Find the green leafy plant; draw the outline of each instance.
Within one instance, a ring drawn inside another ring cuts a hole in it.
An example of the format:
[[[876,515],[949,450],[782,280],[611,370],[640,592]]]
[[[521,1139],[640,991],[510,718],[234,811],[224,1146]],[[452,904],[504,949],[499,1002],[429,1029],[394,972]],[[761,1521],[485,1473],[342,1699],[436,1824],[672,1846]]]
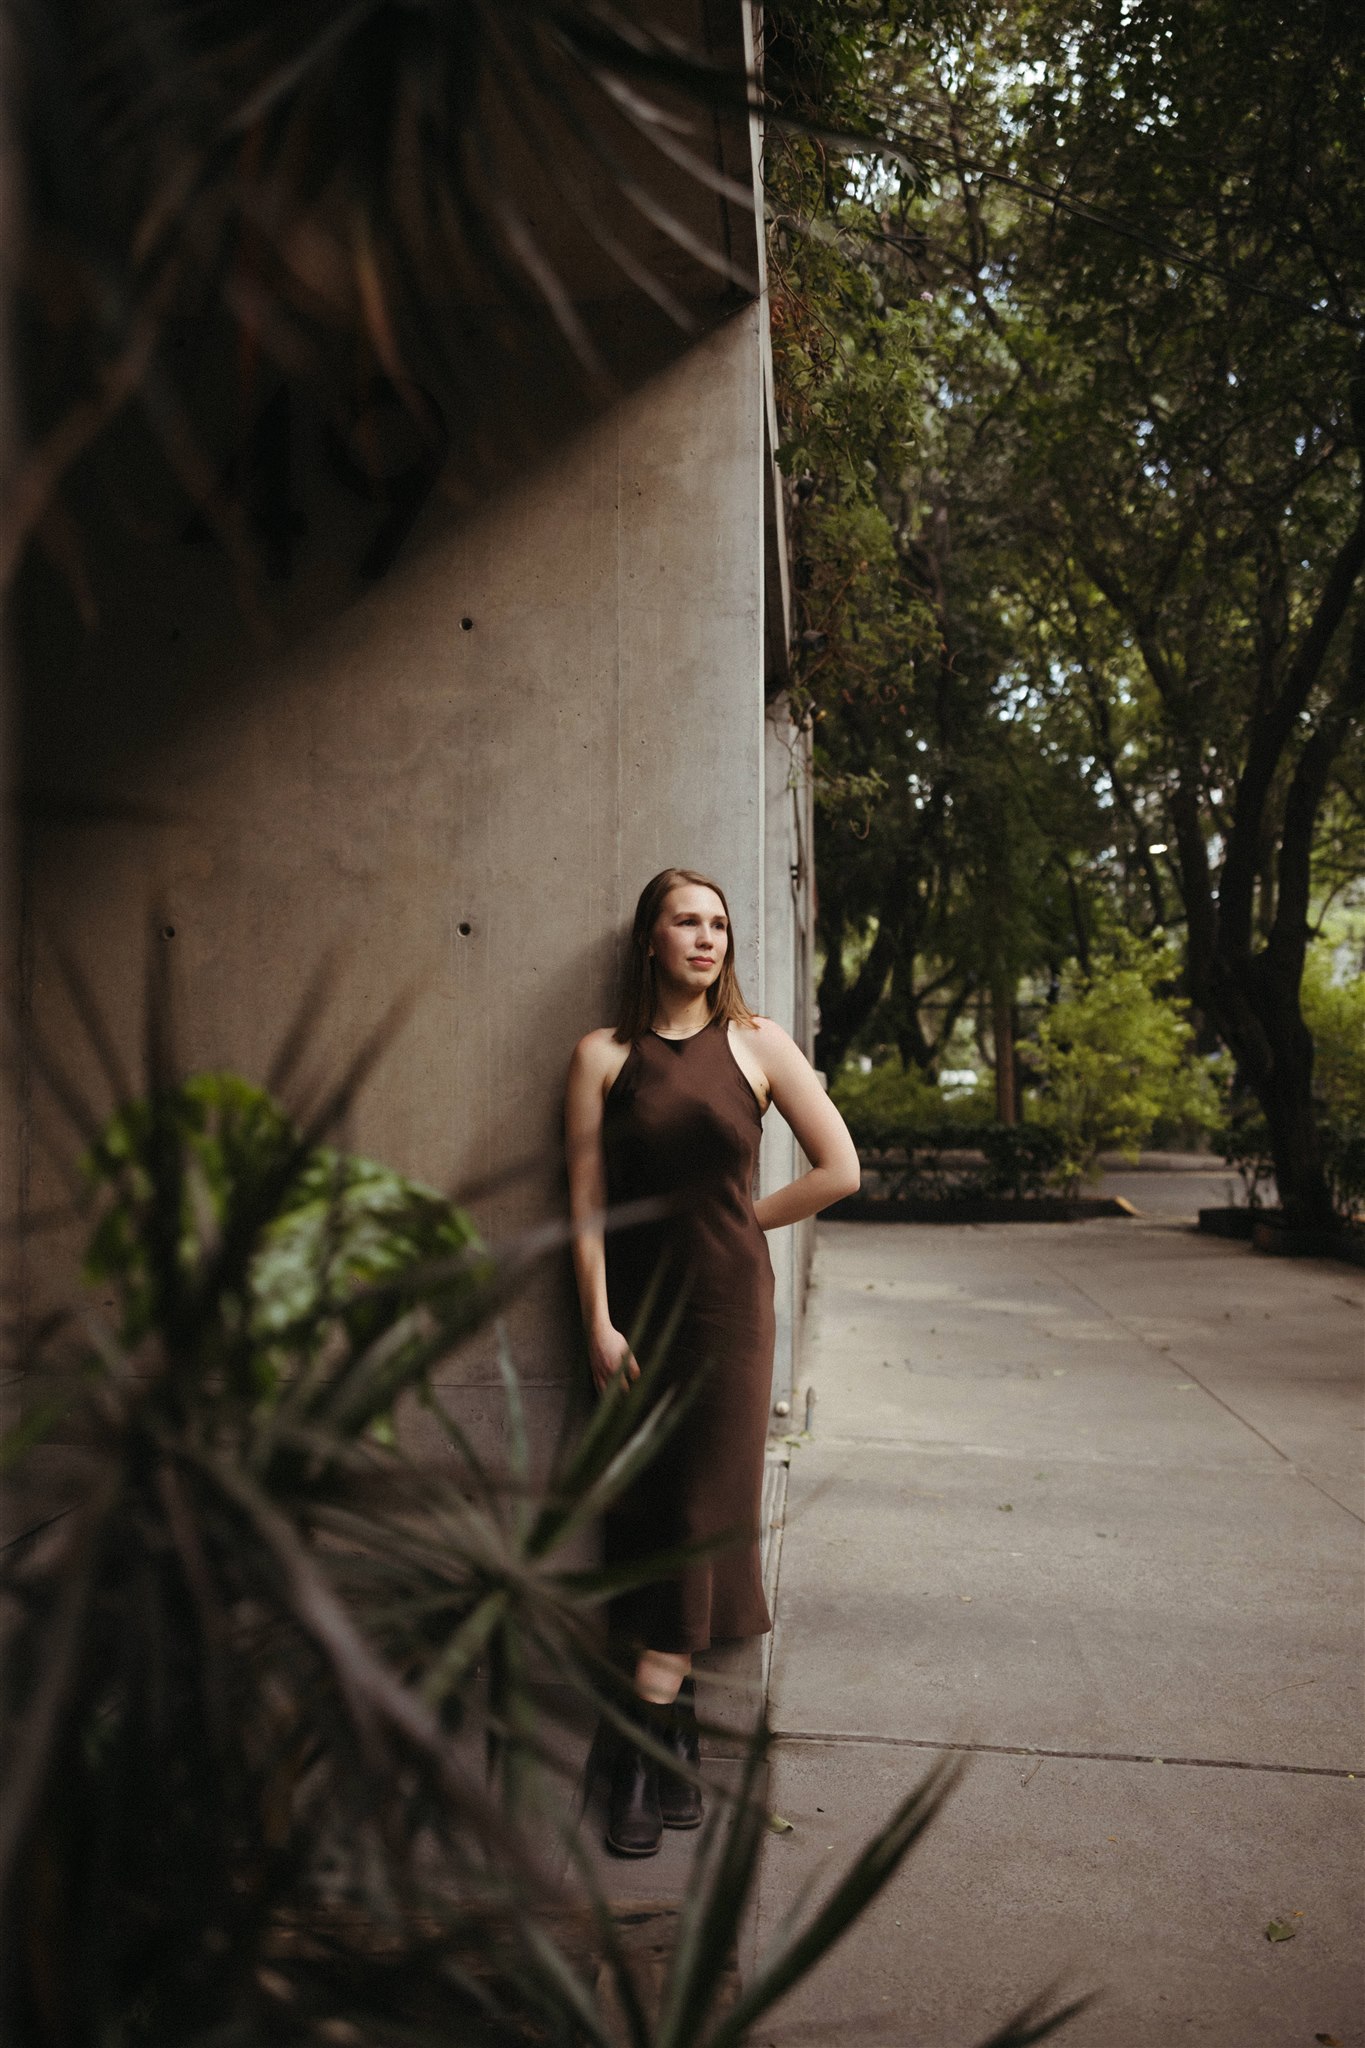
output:
[[[1261,1190],[1268,1184],[1273,1184],[1274,1168],[1269,1133],[1263,1118],[1253,1112],[1246,1111],[1235,1117],[1217,1134],[1216,1143],[1220,1155],[1238,1174],[1241,1181],[1245,1207],[1256,1209],[1262,1207]]]
[[[443,1196],[374,1162],[319,1145],[301,1147],[298,1131],[268,1093],[231,1073],[194,1075],[155,1101],[139,1100],[121,1107],[91,1147],[84,1164],[99,1210],[86,1257],[86,1277],[115,1289],[120,1303],[119,1340],[133,1347],[155,1329],[161,1296],[154,1254],[157,1156],[170,1142],[183,1160],[174,1260],[185,1281],[203,1259],[208,1238],[221,1236],[234,1208],[279,1186],[245,1273],[242,1312],[258,1392],[272,1394],[301,1353],[313,1357],[339,1325],[353,1344],[378,1335],[405,1305],[404,1274],[419,1272],[425,1307],[436,1316],[460,1300],[479,1271],[482,1248],[470,1219]],[[447,1305],[430,1285],[430,1270],[439,1261],[455,1261],[459,1279]]]
[[[1351,1123],[1326,1123],[1320,1131],[1325,1170],[1335,1212],[1345,1222],[1356,1222],[1365,1212],[1365,1122],[1358,1121]]]
[[[1312,1033],[1314,1045],[1313,1093],[1320,1112],[1329,1119],[1348,1121],[1365,1113],[1365,983],[1358,975],[1341,981],[1333,980],[1325,949],[1319,948],[1309,955],[1303,990],[1304,1017]]]
[[[1171,972],[1172,962],[1166,948],[1127,942],[1085,974],[1074,970],[1065,982],[1060,1000],[1045,1013],[1031,1057],[1041,1083],[1035,1111],[1038,1121],[1058,1133],[1063,1148],[1053,1176],[1061,1186],[1072,1190],[1094,1174],[1099,1152],[1112,1148],[1134,1157],[1160,1116],[1211,1115],[1216,1101],[1211,1076],[1187,1056],[1193,1032],[1176,1001],[1157,992],[1157,984]]]
[[[891,1060],[864,1072],[854,1064],[843,1069],[831,1092],[859,1148],[893,1195],[930,1201],[982,1197],[1021,1199],[1042,1193],[1062,1161],[1065,1140],[1052,1126],[1038,1123],[1006,1125],[981,1117],[991,1091],[978,1088],[957,1096],[947,1096],[918,1069]]]
[[[845,1066],[834,1081],[830,1092],[860,1150],[874,1152],[909,1145],[938,1130],[975,1129],[981,1125],[989,1091],[976,1090],[949,1097],[916,1066],[905,1067],[895,1058],[876,1063],[865,1073],[855,1063]]]
[[[1052,1125],[1031,1122],[1017,1125],[983,1125],[977,1140],[986,1158],[984,1193],[1021,1198],[1041,1194],[1058,1173],[1065,1155],[1065,1136]]]
[[[879,1163],[878,1170],[888,1192],[894,1197],[931,1202],[951,1202],[979,1198],[1020,1200],[1043,1194],[1061,1163],[1066,1149],[1061,1134],[1048,1125],[963,1124],[946,1124],[905,1133],[901,1148]]]

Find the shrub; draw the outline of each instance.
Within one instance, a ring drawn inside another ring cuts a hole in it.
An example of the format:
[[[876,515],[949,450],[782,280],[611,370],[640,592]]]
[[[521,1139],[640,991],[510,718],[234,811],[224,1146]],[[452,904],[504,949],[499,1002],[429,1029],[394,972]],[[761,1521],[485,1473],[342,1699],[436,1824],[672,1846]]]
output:
[[[1303,1013],[1314,1040],[1314,1094],[1325,1124],[1357,1125],[1365,1115],[1365,978],[1334,984],[1327,950],[1319,945],[1310,952],[1303,980],[1301,998]]]
[[[1269,1131],[1264,1119],[1257,1114],[1247,1112],[1237,1116],[1217,1134],[1217,1148],[1224,1160],[1237,1172],[1242,1183],[1245,1206],[1255,1209],[1261,1207],[1261,1188],[1273,1181],[1274,1168]]]
[[[1365,1122],[1332,1122],[1323,1124],[1321,1131],[1324,1168],[1334,1209],[1343,1220],[1354,1221],[1365,1211]]]
[[[1328,950],[1320,945],[1309,954],[1302,990],[1303,1013],[1315,1040],[1314,1095],[1318,1110],[1324,1165],[1334,1208],[1343,1219],[1355,1219],[1365,1210],[1365,979],[1336,983],[1331,978]]]
[[[855,1065],[847,1065],[833,1083],[830,1092],[860,1150],[879,1151],[905,1146],[945,1128],[959,1132],[977,1127],[993,1105],[983,1088],[948,1097],[917,1067],[903,1068],[895,1057],[877,1064],[866,1074]],[[958,1144],[971,1141],[958,1135]]]
[[[1170,951],[1129,941],[1087,976],[1073,970],[1060,998],[1044,1017],[1030,1058],[1042,1084],[1037,1106],[1037,1119],[1058,1133],[1063,1147],[1053,1178],[1069,1190],[1094,1174],[1098,1153],[1112,1148],[1134,1157],[1159,1118],[1212,1120],[1217,1099],[1208,1070],[1187,1057],[1192,1031],[1177,1002],[1156,992],[1156,983],[1173,972]]]
[[[1061,1139],[1051,1128],[1033,1123],[1014,1126],[962,1123],[941,1125],[906,1134],[903,1142],[904,1160],[880,1169],[890,1194],[929,1202],[988,1197],[1022,1198],[1043,1193],[1063,1153]]]
[[[1053,1179],[1064,1159],[1065,1141],[1058,1129],[1046,1124],[1030,1122],[1010,1126],[998,1124],[983,1126],[977,1138],[986,1160],[984,1193],[1020,1197],[1041,1194]]]

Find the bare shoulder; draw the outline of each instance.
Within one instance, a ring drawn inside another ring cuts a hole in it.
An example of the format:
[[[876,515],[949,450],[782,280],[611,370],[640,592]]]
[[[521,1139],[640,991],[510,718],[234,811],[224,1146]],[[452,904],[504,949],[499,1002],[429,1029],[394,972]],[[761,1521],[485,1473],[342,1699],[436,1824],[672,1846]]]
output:
[[[786,1066],[795,1062],[805,1064],[805,1056],[790,1034],[775,1019],[755,1014],[751,1026],[745,1027],[745,1039],[763,1061],[773,1060]]]
[[[589,1064],[604,1057],[617,1042],[612,1027],[600,1027],[586,1033],[577,1043],[574,1050],[575,1061]]]
[[[570,1081],[596,1084],[605,1090],[623,1066],[630,1048],[618,1040],[612,1027],[600,1027],[585,1034],[575,1046],[570,1065]]]

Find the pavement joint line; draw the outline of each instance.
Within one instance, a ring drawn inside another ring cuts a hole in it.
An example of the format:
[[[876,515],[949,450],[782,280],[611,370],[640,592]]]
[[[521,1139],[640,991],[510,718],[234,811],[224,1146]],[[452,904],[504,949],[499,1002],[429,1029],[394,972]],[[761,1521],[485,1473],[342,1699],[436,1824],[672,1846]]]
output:
[[[787,1445],[785,1457],[778,1461],[772,1519],[767,1530],[768,1555],[765,1559],[764,1586],[772,1625],[764,1636],[761,1660],[761,1695],[765,1710],[769,1695],[778,1608],[783,1537],[785,1532],[787,1502],[792,1448]]]
[[[1053,1463],[1100,1464],[1144,1469],[1175,1470],[1170,1457],[1140,1457],[1126,1453],[1049,1448],[1045,1451],[1025,1452],[1017,1445],[976,1444],[949,1439],[924,1439],[902,1436],[823,1433],[811,1440],[823,1446],[900,1451],[933,1456],[977,1456],[993,1458],[1018,1458],[1022,1463],[1041,1456]],[[1223,1464],[1181,1462],[1178,1469],[1190,1473],[1216,1473],[1229,1469]],[[1304,1477],[1302,1469],[1291,1460],[1286,1460],[1287,1476]]]
[[[1181,1363],[1170,1350],[1161,1348],[1126,1319],[1098,1300],[1065,1270],[1043,1258],[1039,1262],[1096,1309],[1103,1317],[1115,1323],[1144,1348],[1192,1382],[1241,1426],[1255,1436],[1280,1458],[1293,1473],[1356,1522],[1365,1527],[1365,1518],[1344,1504],[1295,1464],[1292,1457],[1201,1379],[1197,1371]]]
[[[1045,1759],[1094,1761],[1247,1771],[1262,1773],[1365,1780],[1365,1763],[1358,1769],[1259,1762],[1244,1760],[1162,1756],[1146,1753],[1096,1752],[1054,1748],[894,1736],[869,1733],[828,1732],[771,1729],[772,1742],[831,1746],[862,1745]]]

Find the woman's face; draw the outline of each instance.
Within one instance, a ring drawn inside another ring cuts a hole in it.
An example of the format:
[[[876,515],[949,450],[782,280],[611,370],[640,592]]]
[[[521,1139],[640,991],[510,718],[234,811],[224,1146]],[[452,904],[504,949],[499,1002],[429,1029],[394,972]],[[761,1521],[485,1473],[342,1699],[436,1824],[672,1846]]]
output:
[[[713,890],[698,885],[680,884],[668,892],[651,936],[651,948],[660,976],[680,990],[694,995],[708,989],[718,978],[729,942],[728,918],[721,900]]]

